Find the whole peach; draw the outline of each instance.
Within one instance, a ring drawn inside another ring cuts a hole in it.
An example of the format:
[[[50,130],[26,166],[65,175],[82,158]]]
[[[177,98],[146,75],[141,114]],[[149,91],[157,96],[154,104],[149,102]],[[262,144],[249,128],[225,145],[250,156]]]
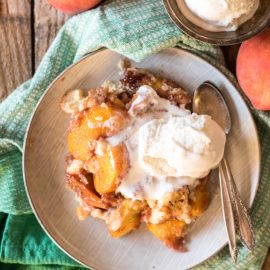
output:
[[[76,14],[84,11],[94,7],[95,6],[102,1],[100,0],[48,0],[48,1],[52,6],[61,11],[68,14]]]
[[[242,43],[237,58],[237,63],[236,70],[237,78],[242,89],[248,97],[253,105],[256,109],[265,110],[270,110],[270,28],[267,28],[266,30],[254,37]]]

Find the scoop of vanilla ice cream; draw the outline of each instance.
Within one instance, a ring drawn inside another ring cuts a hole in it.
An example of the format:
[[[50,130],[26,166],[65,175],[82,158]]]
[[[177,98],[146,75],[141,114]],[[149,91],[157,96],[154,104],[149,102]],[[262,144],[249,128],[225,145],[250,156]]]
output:
[[[238,26],[248,20],[253,16],[257,9],[259,5],[259,0],[184,0],[187,7],[191,12],[203,20],[206,21],[215,26],[224,27],[229,27],[230,30],[236,30]]]
[[[181,117],[172,117],[167,120],[161,119],[155,119],[142,126],[139,131],[139,161],[143,169],[150,175],[156,177],[182,177],[201,178],[207,175],[209,171],[217,166],[223,157],[226,138],[225,134],[219,125],[208,116],[204,115],[191,114]]]
[[[131,118],[131,125],[119,133],[107,139],[108,143],[115,145],[125,142],[128,150],[130,167],[116,191],[120,193],[126,198],[142,200],[159,200],[169,193],[177,190],[186,185],[194,185],[197,179],[206,176],[210,170],[217,166],[222,158],[226,139],[223,130],[208,116],[200,116],[196,114],[192,114],[187,110],[176,106],[172,104],[167,100],[159,97],[154,89],[149,86],[144,85],[139,88],[129,110],[129,114]]]

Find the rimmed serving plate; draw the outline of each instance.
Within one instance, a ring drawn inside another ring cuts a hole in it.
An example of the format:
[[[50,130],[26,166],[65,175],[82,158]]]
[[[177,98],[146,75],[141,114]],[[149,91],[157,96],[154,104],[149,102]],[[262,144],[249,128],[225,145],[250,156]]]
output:
[[[108,49],[104,49],[85,57],[64,71],[49,87],[39,102],[36,108],[29,125],[25,140],[23,161],[25,185],[32,208],[42,227],[58,246],[70,256],[85,266],[100,270],[149,269],[161,270],[187,269],[202,262],[220,250],[227,242],[226,233],[221,210],[220,196],[218,190],[214,192],[210,207],[202,217],[197,220],[190,232],[188,238],[188,253],[177,253],[165,247],[143,227],[127,236],[117,240],[110,237],[106,229],[104,222],[90,218],[82,222],[78,220],[75,213],[76,203],[73,193],[66,189],[65,178],[66,133],[70,116],[63,113],[59,106],[59,101],[66,91],[77,88],[87,89],[100,86],[104,80],[119,79],[117,64],[123,56]],[[250,207],[254,200],[259,180],[260,166],[260,148],[256,128],[248,108],[243,99],[233,84],[216,68],[196,55],[181,49],[172,48],[164,50],[159,53],[149,57],[139,63],[133,63],[137,67],[146,68],[153,72],[174,80],[192,93],[203,81],[210,80],[221,89],[229,106],[232,117],[232,130],[228,138],[226,153],[237,185],[244,201]]]

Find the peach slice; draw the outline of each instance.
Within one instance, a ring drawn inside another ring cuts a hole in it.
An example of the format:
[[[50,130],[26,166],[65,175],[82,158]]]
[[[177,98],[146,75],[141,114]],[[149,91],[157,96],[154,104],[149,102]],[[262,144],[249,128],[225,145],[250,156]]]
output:
[[[186,232],[187,225],[185,222],[174,219],[172,219],[160,224],[154,224],[148,223],[147,226],[148,230],[153,233],[153,235],[163,242],[166,246],[173,249],[177,251],[185,251],[183,238]]]
[[[103,202],[101,198],[96,194],[93,186],[92,179],[89,179],[88,183],[87,184],[80,181],[79,176],[67,175],[67,184],[70,189],[76,192],[77,195],[87,206],[91,207],[95,207],[103,209],[108,209],[109,205],[107,203]]]
[[[90,159],[86,164],[86,168],[94,174],[94,186],[96,190],[99,194],[103,194],[107,193],[114,192],[120,183],[121,179],[126,173],[128,169],[129,164],[128,159],[128,152],[125,144],[121,144],[114,147],[107,144],[103,154],[92,157]]]
[[[69,129],[68,134],[68,147],[69,151],[73,157],[80,160],[85,161],[91,156],[93,150],[91,147],[91,142],[101,137],[105,137],[110,136],[115,134],[121,130],[125,127],[127,123],[128,115],[126,111],[122,109],[116,108],[110,105],[102,104],[90,108],[78,114],[75,120],[73,120]]]
[[[140,215],[146,206],[146,203],[143,201],[133,201],[129,199],[126,199],[121,203],[119,207],[111,210],[108,220],[107,219],[109,233],[115,238],[119,238],[138,228],[140,224],[140,219],[141,215]]]

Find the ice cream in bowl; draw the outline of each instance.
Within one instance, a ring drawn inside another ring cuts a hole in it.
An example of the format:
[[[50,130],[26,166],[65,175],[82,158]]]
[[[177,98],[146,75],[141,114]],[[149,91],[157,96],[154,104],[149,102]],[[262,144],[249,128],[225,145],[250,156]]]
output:
[[[179,6],[185,16],[191,21],[195,24],[204,29],[210,31],[216,32],[229,31],[233,31],[237,30],[239,26],[247,21],[253,17],[259,6],[259,0],[199,0],[201,1],[193,0],[178,0]]]
[[[179,28],[191,36],[203,41],[220,45],[229,45],[242,42],[243,40],[247,39],[256,34],[267,26],[270,19],[270,4],[268,0],[199,0],[164,0],[165,6],[171,18]]]
[[[173,81],[153,75],[151,72],[127,66],[120,81],[105,81],[98,89],[90,89],[87,96],[83,95],[83,91],[79,89],[68,92],[63,96],[61,104],[63,111],[70,114],[71,118],[67,134],[67,142],[69,153],[67,158],[66,177],[67,186],[73,191],[78,202],[77,215],[80,220],[88,218],[99,218],[105,221],[110,235],[115,238],[123,237],[135,230],[142,224],[168,247],[176,251],[186,251],[185,237],[194,222],[206,211],[211,200],[209,181],[210,171],[216,168],[223,157],[226,140],[225,134],[221,127],[208,115],[200,115],[193,113],[188,109],[191,99],[187,91]]]

